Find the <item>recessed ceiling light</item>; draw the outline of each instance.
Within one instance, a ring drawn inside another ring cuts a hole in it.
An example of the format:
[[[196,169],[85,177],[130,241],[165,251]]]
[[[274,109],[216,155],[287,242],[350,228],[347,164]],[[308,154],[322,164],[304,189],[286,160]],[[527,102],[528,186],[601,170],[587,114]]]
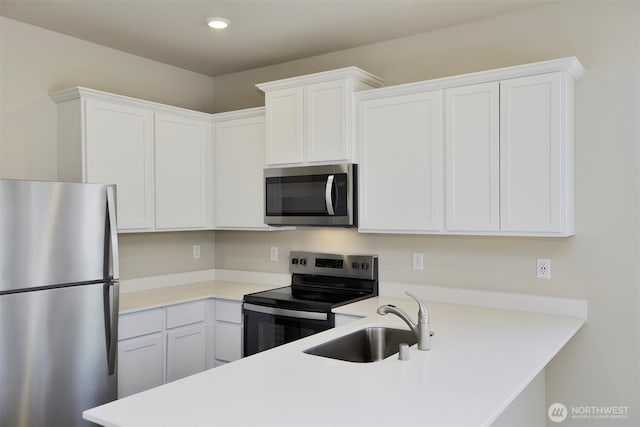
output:
[[[230,24],[230,21],[227,19],[219,17],[212,17],[214,18],[209,18],[207,21],[207,25],[212,28],[217,29],[223,29],[227,28]]]

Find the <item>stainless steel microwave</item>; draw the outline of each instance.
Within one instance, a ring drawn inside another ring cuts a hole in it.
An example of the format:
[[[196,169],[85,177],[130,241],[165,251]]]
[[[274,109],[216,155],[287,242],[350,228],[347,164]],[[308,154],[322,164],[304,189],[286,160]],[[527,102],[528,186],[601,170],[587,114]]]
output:
[[[350,163],[343,164],[282,168],[270,168],[264,170],[265,190],[265,223],[274,226],[324,226],[357,227],[357,165]]]

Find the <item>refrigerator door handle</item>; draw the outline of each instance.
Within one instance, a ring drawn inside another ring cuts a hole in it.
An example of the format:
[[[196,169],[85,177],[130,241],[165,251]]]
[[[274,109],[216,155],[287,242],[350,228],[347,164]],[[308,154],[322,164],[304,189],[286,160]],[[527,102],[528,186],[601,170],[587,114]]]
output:
[[[108,239],[110,248],[109,253],[109,267],[108,276],[118,281],[119,277],[119,264],[118,241],[116,217],[116,190],[115,186],[111,185],[107,187],[107,211],[109,234]]]
[[[104,285],[104,307],[105,331],[108,375],[112,375],[115,374],[117,354],[118,324],[119,312],[119,282],[112,282]]]

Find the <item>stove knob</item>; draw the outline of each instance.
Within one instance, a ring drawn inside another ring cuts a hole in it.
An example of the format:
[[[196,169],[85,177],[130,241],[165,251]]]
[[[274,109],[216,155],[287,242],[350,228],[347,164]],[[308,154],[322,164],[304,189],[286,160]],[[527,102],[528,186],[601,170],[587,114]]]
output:
[[[368,270],[369,268],[369,264],[365,262],[363,262],[362,265],[362,269],[364,270]]]
[[[307,264],[307,260],[305,258],[301,258],[299,262],[300,265],[305,266]]]
[[[294,265],[297,265],[299,262],[300,261],[296,258],[292,258],[291,262],[293,266]]]
[[[354,270],[358,270],[360,268],[360,264],[357,262],[352,262],[352,267]]]

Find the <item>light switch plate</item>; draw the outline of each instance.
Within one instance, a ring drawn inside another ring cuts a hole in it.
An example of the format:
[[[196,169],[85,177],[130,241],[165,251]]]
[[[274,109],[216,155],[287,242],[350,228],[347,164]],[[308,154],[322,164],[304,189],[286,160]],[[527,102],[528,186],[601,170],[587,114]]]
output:
[[[424,254],[422,253],[413,253],[413,269],[416,270],[424,270]]]

